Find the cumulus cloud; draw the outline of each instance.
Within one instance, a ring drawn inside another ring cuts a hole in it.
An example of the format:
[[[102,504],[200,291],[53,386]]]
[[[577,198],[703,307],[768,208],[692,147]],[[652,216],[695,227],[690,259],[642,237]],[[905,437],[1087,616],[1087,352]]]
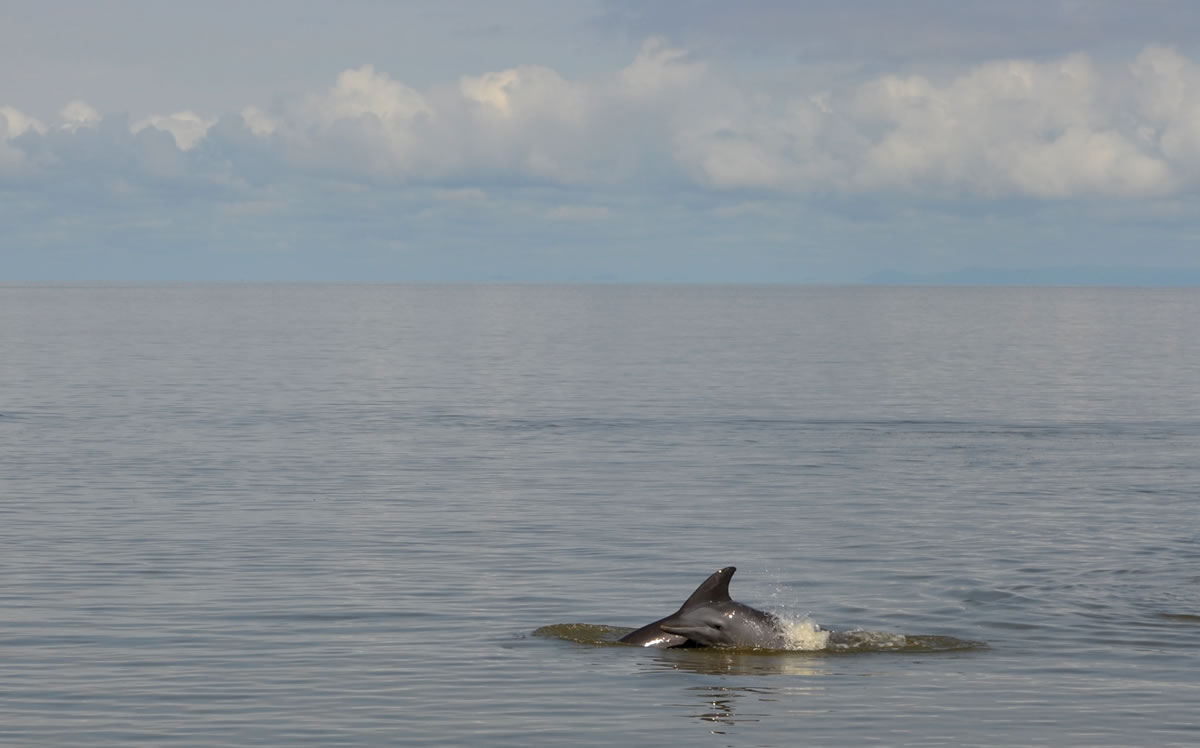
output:
[[[0,139],[15,138],[28,131],[33,131],[43,135],[47,129],[42,122],[25,114],[16,108],[9,106],[1,106],[0,111]]]
[[[1077,54],[1044,63],[1014,59],[981,64],[941,82],[919,75],[888,75],[864,82],[846,93],[819,92],[782,100],[742,96],[736,105],[677,132],[675,144],[680,161],[698,181],[720,188],[754,187],[809,192],[868,193],[878,191],[921,194],[965,193],[986,197],[1017,195],[1050,198],[1096,195],[1149,197],[1170,193],[1200,176],[1186,159],[1197,143],[1194,110],[1200,103],[1200,88],[1191,63],[1171,50],[1149,49],[1130,68],[1142,85],[1122,88],[1127,71],[1100,72],[1086,55]]]
[[[337,78],[335,85],[325,93],[308,97],[307,103],[308,113],[322,126],[328,128],[341,121],[369,116],[390,124],[406,123],[421,115],[429,114],[430,110],[422,94],[385,74],[376,71],[372,65],[364,65],[360,68],[343,71]]]
[[[764,96],[743,96],[735,93],[730,96],[721,110],[682,124],[674,136],[674,148],[678,161],[696,181],[717,188],[762,188],[782,190],[831,189],[845,186],[850,153],[837,153],[842,140],[849,138],[864,142],[852,135],[852,127],[841,117],[835,115],[821,95],[778,102]]]
[[[977,65],[941,80],[919,75],[883,75],[846,90],[758,91],[726,78],[660,38],[651,38],[628,66],[603,79],[567,80],[550,68],[532,65],[460,77],[457,86],[417,91],[368,66],[344,72],[327,94],[310,97],[301,116],[278,127],[291,129],[298,161],[350,163],[374,175],[409,180],[534,179],[563,184],[610,185],[662,174],[666,163],[684,178],[714,189],[763,189],[800,193],[862,194],[880,191],[1062,198],[1091,195],[1157,196],[1195,183],[1200,144],[1195,113],[1200,97],[1195,64],[1170,48],[1149,47],[1128,68],[1098,68],[1088,56],[1076,53],[1053,61],[1001,60]]]
[[[1167,163],[1130,132],[1118,131],[1120,113],[1101,98],[1108,84],[1085,55],[1073,55],[1054,62],[1004,61],[980,65],[940,86],[921,76],[888,76],[861,86],[852,105],[862,124],[882,127],[882,135],[873,139],[850,177],[860,188],[908,187],[922,183],[974,191],[985,195],[1024,194],[1039,197],[1065,197],[1076,194],[1154,195],[1170,190],[1174,183]]]
[[[1140,53],[1131,67],[1138,85],[1138,108],[1144,117],[1138,135],[1157,146],[1165,157],[1191,170],[1200,169],[1200,66],[1173,49],[1153,44]]]
[[[546,182],[563,185],[612,184],[633,178],[657,152],[661,161],[670,161],[663,131],[672,115],[672,97],[697,85],[704,66],[687,61],[685,51],[670,48],[662,40],[650,40],[628,67],[592,80],[569,80],[547,66],[527,65],[460,77],[456,83],[418,91],[369,65],[343,72],[329,90],[309,95],[300,103],[270,117],[258,109],[243,111],[242,120],[256,133],[278,136],[295,166],[397,182]]]
[[[418,123],[433,115],[424,95],[368,64],[359,68],[343,71],[329,90],[307,96],[300,106],[286,115],[274,132],[282,133],[289,144],[292,157],[300,164],[342,172],[357,171],[366,175],[387,175],[402,172],[411,167],[411,161],[423,153]],[[255,116],[254,121],[261,124],[261,119]]]
[[[623,89],[635,96],[644,98],[658,95],[670,89],[685,88],[701,82],[708,70],[704,63],[691,61],[687,50],[670,46],[665,38],[652,37],[644,43],[634,61],[617,75]]]
[[[595,97],[580,84],[565,80],[554,70],[540,66],[527,65],[477,76],[460,77],[456,98],[452,93],[442,97],[440,103],[447,118],[456,119],[456,126],[441,132],[437,140],[445,147],[448,158],[439,159],[433,167],[444,173],[467,173],[480,167],[493,173],[507,173],[514,176],[570,183],[580,179],[571,150],[589,142],[587,128],[595,113]]]
[[[152,127],[158,130],[169,133],[173,138],[178,148],[184,151],[189,150],[205,137],[210,127],[215,124],[216,119],[204,119],[190,110],[168,115],[153,115],[133,124],[130,129],[132,133],[136,133],[148,127]]]
[[[567,82],[552,69],[540,66],[527,65],[477,76],[463,76],[459,83],[459,89],[464,99],[482,105],[482,111],[508,120],[517,117],[527,120],[540,117],[548,117],[564,122],[577,122],[585,115],[585,102],[580,89]]]
[[[247,106],[241,111],[240,115],[243,121],[250,132],[257,136],[264,136],[269,135],[277,129],[277,124],[275,120],[259,108],[252,106]]]
[[[100,113],[84,101],[76,99],[70,102],[60,110],[61,128],[68,131],[74,131],[83,127],[92,127],[98,124],[102,119]]]
[[[26,156],[24,151],[6,142],[12,138],[16,138],[27,132],[44,134],[48,128],[38,120],[25,114],[16,108],[9,106],[2,106],[0,110],[0,172],[7,172],[14,171],[26,162]]]
[[[127,143],[156,174],[178,174],[205,164],[206,174],[242,175],[260,186],[301,174],[317,178],[427,184],[445,191],[440,195],[475,195],[496,185],[536,183],[607,190],[646,189],[670,179],[718,192],[746,190],[803,195],[1024,196],[1051,200],[1093,196],[1159,197],[1200,185],[1200,65],[1173,48],[1152,44],[1127,64],[1099,64],[1083,53],[1050,60],[993,60],[942,75],[886,74],[833,90],[775,81],[769,90],[744,76],[735,79],[662,38],[650,38],[626,67],[586,79],[567,79],[550,67],[527,65],[460,77],[454,82],[420,91],[369,64],[342,71],[328,89],[302,96],[271,111],[249,105],[238,114],[210,120],[190,110],[140,118],[127,128],[136,137]],[[63,108],[56,123],[46,125],[10,106],[0,108],[0,165],[56,164],[64,169],[80,151],[52,133],[76,138],[106,122],[99,112],[79,99]],[[601,212],[576,206],[542,211],[553,218],[600,218]]]

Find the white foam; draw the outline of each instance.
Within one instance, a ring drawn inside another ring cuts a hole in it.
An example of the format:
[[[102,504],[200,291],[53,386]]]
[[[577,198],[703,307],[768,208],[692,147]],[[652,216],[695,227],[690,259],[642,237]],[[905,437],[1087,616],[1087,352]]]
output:
[[[830,635],[829,631],[821,629],[817,623],[809,618],[805,618],[796,620],[780,617],[781,628],[786,639],[788,649],[808,651],[822,650],[826,647]]]

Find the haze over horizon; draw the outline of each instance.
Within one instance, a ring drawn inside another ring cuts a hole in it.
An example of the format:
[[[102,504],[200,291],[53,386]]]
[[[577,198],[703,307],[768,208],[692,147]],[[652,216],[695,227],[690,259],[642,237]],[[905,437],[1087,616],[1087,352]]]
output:
[[[1200,14],[1190,2],[1055,1],[990,3],[864,1],[846,5],[773,0],[637,3],[630,0],[383,3],[367,0],[302,8],[281,0],[189,6],[130,0],[101,3],[52,1],[0,9],[0,282],[61,281],[725,282],[837,283],[896,282],[1200,285]]]

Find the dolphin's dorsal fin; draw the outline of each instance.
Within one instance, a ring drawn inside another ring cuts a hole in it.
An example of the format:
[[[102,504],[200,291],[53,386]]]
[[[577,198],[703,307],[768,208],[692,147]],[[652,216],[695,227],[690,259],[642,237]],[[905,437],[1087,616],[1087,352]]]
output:
[[[731,601],[728,588],[732,576],[737,568],[730,565],[715,572],[702,583],[683,604],[679,610],[682,611],[694,606],[710,603]]]

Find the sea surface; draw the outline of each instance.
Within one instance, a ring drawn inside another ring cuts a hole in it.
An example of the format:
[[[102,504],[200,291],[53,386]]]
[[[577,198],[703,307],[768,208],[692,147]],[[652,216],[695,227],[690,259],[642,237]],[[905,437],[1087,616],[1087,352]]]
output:
[[[0,744],[7,746],[705,745],[1190,746],[1200,744],[1200,290],[1173,289],[610,286],[30,286],[0,285]],[[793,651],[650,650],[611,643],[620,633],[671,613],[708,574],[734,564],[733,598],[857,645]]]

